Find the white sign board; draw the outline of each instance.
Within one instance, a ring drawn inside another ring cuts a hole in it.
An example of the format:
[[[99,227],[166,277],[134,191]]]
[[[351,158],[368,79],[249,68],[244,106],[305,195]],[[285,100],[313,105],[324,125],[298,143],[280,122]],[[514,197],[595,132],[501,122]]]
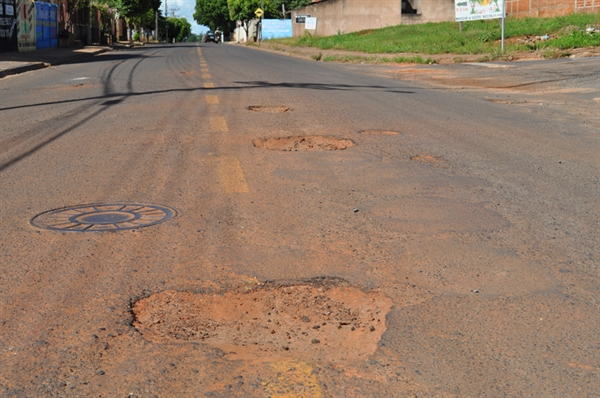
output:
[[[315,17],[307,17],[305,21],[305,29],[308,30],[316,30],[317,24],[317,18]]]
[[[456,21],[462,22],[463,21],[469,21],[485,19],[497,19],[502,18],[503,2],[504,0],[455,0],[455,13]]]

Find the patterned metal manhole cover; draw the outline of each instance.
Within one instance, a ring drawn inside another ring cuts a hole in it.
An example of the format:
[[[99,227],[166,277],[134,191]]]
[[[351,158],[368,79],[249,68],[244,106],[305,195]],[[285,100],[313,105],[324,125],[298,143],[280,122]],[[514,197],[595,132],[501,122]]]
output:
[[[176,216],[177,212],[173,209],[164,206],[136,204],[97,204],[93,205],[82,205],[52,210],[40,214],[31,219],[31,224],[37,227],[51,230],[81,232],[116,231],[139,228],[149,226],[163,222]]]

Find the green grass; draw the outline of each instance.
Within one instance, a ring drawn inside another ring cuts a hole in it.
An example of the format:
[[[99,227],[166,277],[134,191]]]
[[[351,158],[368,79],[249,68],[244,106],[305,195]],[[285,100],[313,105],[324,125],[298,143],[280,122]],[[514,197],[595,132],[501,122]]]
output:
[[[271,41],[288,45],[363,52],[368,54],[385,53],[391,54],[400,53],[441,54],[447,53],[462,54],[491,54],[497,56],[501,38],[500,20],[464,22],[463,32],[459,32],[459,23],[450,22],[404,25],[324,37],[318,37],[307,34],[301,38],[281,39]],[[539,18],[507,19],[505,23],[505,39],[528,36],[559,35],[559,38],[529,45],[507,40],[505,47],[507,52],[518,50],[532,50],[553,48],[564,49],[600,45],[600,34],[591,35],[584,32],[588,25],[600,26],[600,14],[573,14],[568,16],[552,18]]]
[[[325,62],[360,63],[406,63],[429,64],[433,64],[438,63],[434,60],[429,58],[424,58],[420,56],[408,57],[399,56],[390,58],[373,56],[354,56],[346,55],[342,56],[336,55],[329,55],[324,57],[321,59]]]

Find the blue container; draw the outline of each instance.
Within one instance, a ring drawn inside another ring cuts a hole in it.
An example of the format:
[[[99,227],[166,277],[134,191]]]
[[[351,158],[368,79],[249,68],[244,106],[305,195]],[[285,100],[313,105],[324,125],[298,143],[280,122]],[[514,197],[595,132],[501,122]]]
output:
[[[43,3],[35,2],[36,16],[36,49],[43,49],[44,42],[43,29]]]
[[[42,3],[43,17],[43,36],[44,34],[43,41],[43,48],[50,48],[50,31],[49,18],[50,4],[46,3]]]
[[[58,5],[54,4],[49,4],[49,27],[50,47],[58,47]]]

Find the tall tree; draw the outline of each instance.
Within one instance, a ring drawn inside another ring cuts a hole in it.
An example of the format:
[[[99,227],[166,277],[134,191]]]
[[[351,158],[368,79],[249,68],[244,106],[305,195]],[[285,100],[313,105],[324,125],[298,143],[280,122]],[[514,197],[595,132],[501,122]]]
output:
[[[161,0],[110,0],[109,3],[114,2],[115,6],[119,11],[122,16],[129,18],[141,17],[149,11],[157,11],[161,4]]]
[[[170,36],[174,38],[176,42],[182,42],[191,32],[191,25],[185,17],[178,18],[174,17],[168,17],[167,22],[169,29]]]
[[[196,0],[195,12],[193,16],[197,23],[201,25],[208,26],[212,31],[219,29],[225,33],[229,33],[235,29],[236,22],[230,18],[229,9],[228,10],[227,0]]]
[[[235,21],[239,21],[243,22],[243,27],[246,33],[246,37],[250,38],[248,30],[250,26],[250,21],[256,18],[255,11],[263,5],[264,18],[279,18],[282,13],[277,14],[277,10],[271,0],[227,0],[230,18]]]

